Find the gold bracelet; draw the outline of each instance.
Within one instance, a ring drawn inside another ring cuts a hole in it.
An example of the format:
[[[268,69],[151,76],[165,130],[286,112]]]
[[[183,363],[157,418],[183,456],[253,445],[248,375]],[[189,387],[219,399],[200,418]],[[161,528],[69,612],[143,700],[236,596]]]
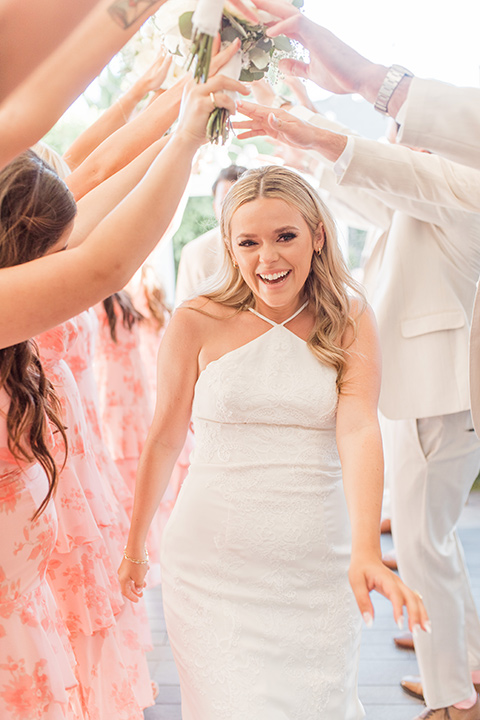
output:
[[[148,564],[149,560],[148,552],[145,546],[144,550],[145,554],[145,559],[141,560],[135,559],[128,556],[126,552],[126,547],[125,545],[124,552],[124,557],[126,560],[135,564],[139,564],[141,565]]]

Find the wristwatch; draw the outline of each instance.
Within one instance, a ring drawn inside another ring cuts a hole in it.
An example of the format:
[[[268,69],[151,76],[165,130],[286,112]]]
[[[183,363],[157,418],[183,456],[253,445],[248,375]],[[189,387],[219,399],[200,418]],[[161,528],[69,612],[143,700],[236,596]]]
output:
[[[388,70],[378,94],[374,106],[375,110],[385,115],[388,115],[388,104],[394,92],[404,77],[413,77],[413,73],[402,66],[394,64]]]

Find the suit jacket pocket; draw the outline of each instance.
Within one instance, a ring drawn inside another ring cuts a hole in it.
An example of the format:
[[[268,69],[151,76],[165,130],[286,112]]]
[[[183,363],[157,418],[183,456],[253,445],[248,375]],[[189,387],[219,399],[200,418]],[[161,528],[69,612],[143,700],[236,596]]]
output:
[[[455,310],[434,314],[432,314],[416,318],[402,320],[401,327],[402,336],[406,338],[410,338],[434,332],[453,329],[459,329],[465,325],[465,318],[464,313],[460,310]]]

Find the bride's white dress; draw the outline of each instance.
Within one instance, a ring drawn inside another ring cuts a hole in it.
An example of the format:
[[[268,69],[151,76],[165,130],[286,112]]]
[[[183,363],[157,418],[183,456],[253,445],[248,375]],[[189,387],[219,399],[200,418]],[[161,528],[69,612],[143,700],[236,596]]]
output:
[[[163,599],[168,633],[180,677],[183,720],[358,720],[365,715],[356,693],[361,618],[347,579],[350,547],[350,532],[335,436],[336,398],[335,371],[317,361],[303,340],[284,327],[293,317],[281,325],[259,316],[273,326],[257,338],[207,365],[196,383],[193,411],[196,443],[192,464],[164,534],[162,554]]]

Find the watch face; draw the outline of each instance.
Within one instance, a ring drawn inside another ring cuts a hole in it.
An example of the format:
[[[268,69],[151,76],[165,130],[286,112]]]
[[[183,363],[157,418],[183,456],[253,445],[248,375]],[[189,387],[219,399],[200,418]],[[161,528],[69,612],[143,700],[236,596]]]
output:
[[[398,65],[392,65],[387,72],[374,105],[374,109],[383,114],[387,115],[388,113],[387,107],[392,95],[404,76],[413,77],[412,73],[402,66]]]

